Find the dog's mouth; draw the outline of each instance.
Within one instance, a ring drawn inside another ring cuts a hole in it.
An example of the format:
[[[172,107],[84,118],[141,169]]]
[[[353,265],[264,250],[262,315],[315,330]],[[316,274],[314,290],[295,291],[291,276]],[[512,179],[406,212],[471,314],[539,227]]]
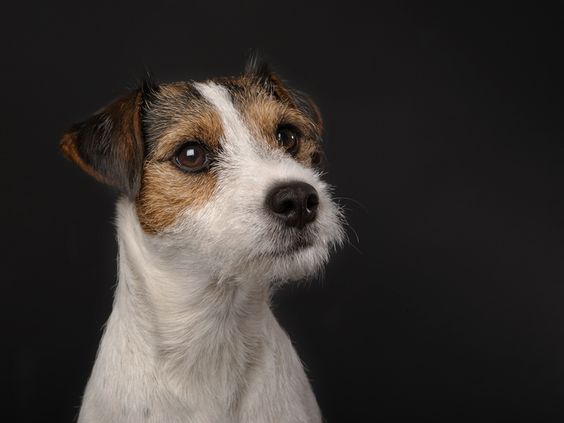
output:
[[[271,256],[276,257],[287,257],[293,255],[302,251],[314,245],[314,236],[300,236],[291,242],[287,243],[271,252]]]

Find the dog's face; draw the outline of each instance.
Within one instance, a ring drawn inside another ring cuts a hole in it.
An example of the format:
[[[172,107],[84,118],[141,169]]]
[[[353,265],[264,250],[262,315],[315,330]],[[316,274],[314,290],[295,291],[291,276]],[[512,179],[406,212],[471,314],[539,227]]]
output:
[[[112,104],[85,122],[74,126],[64,137],[61,146],[66,155],[100,180],[115,186],[134,203],[139,222],[151,243],[179,267],[225,279],[233,275],[260,276],[271,281],[301,278],[313,273],[327,261],[329,250],[342,239],[341,215],[317,169],[322,155],[320,143],[321,121],[317,108],[308,98],[288,89],[265,66],[251,68],[242,77],[217,79],[199,83],[189,82],[159,85],[149,84]]]

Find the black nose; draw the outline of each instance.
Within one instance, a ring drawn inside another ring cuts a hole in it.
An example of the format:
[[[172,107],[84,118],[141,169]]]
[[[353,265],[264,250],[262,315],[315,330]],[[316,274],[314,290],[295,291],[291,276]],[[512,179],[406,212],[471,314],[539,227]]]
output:
[[[295,181],[276,185],[270,190],[266,198],[266,206],[269,211],[288,226],[301,229],[307,224],[315,220],[319,203],[319,199],[315,188],[307,183]]]

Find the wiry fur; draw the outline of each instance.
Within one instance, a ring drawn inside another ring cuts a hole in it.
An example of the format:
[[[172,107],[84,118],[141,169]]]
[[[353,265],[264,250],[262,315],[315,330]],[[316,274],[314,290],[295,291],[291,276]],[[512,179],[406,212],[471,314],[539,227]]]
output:
[[[119,254],[119,279],[112,313],[107,324],[92,374],[85,393],[79,419],[80,423],[118,422],[201,423],[321,422],[321,415],[305,373],[288,337],[278,324],[269,307],[272,285],[279,282],[307,277],[319,271],[326,262],[330,251],[342,239],[341,216],[318,172],[251,132],[252,122],[245,122],[228,89],[219,83],[195,83],[198,100],[213,108],[219,117],[223,133],[213,169],[214,183],[205,200],[196,206],[186,206],[171,224],[155,233],[147,232],[140,222],[137,202],[126,195],[117,204],[117,219]],[[271,187],[283,181],[301,181],[313,185],[319,196],[318,218],[302,230],[284,227],[265,212],[265,195]],[[187,178],[186,191],[195,180]]]

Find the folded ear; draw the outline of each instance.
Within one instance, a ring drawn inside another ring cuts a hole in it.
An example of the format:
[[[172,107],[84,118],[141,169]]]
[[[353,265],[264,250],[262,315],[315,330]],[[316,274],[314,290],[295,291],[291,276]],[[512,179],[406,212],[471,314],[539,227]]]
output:
[[[149,85],[145,83],[143,87],[115,101],[85,121],[74,125],[63,137],[60,143],[60,147],[65,156],[75,163],[82,169],[100,181],[117,188],[120,192],[132,198],[136,196],[139,190],[144,156],[144,145],[142,123],[142,116],[144,101]]]
[[[286,86],[278,76],[273,72],[268,63],[260,59],[256,56],[251,56],[247,63],[245,70],[246,74],[254,78],[268,91],[276,97],[293,105],[312,120],[317,126],[321,130],[323,123],[319,108],[317,106],[309,96],[297,90],[292,89]]]

